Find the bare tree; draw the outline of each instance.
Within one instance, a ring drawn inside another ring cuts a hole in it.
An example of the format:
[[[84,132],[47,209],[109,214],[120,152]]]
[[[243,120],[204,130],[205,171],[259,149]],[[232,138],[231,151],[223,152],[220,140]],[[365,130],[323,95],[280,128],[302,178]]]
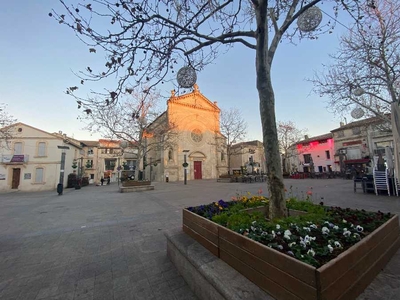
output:
[[[111,140],[115,139],[126,142],[127,147],[123,147],[123,151],[136,155],[135,179],[139,178],[138,174],[140,167],[140,162],[146,157],[146,153],[153,151],[161,151],[170,147],[174,142],[176,136],[174,132],[174,125],[166,119],[165,113],[161,114],[155,109],[160,96],[158,92],[144,94],[133,90],[127,98],[121,98],[119,102],[105,109],[99,106],[93,106],[89,114],[85,113],[85,118],[88,123],[86,127],[89,131],[99,133],[104,137]],[[122,155],[122,152],[115,155]]]
[[[389,122],[388,114],[391,110],[391,102],[398,102],[400,70],[400,5],[399,1],[383,0],[378,0],[369,6],[363,7],[364,18],[365,22],[355,24],[348,33],[342,36],[340,40],[340,47],[337,53],[332,55],[334,63],[325,67],[326,71],[317,73],[312,81],[315,86],[315,91],[321,95],[329,97],[328,107],[340,114],[348,113],[356,108],[361,108],[367,116],[377,116]]]
[[[219,56],[221,45],[229,47],[239,44],[255,51],[256,83],[258,92],[264,145],[267,163],[268,186],[270,195],[270,214],[272,218],[286,215],[285,197],[275,118],[275,99],[271,76],[272,63],[277,49],[284,36],[291,39],[298,33],[297,28],[289,29],[299,16],[308,11],[301,20],[304,29],[299,36],[315,38],[317,34],[330,30],[336,22],[331,19],[318,29],[314,25],[322,15],[321,11],[315,14],[308,10],[323,0],[225,0],[221,1],[211,0],[206,1],[194,0],[143,0],[138,2],[97,0],[83,2],[76,5],[69,5],[63,0],[59,0],[65,9],[63,14],[53,11],[49,14],[59,22],[71,28],[82,41],[87,44],[90,52],[105,52],[107,59],[104,70],[94,70],[89,67],[81,74],[83,82],[87,80],[100,80],[115,74],[118,80],[116,88],[103,94],[106,104],[115,103],[123,92],[132,85],[147,82],[150,87],[169,79],[174,75],[177,66],[186,64],[199,71]],[[342,7],[357,19],[359,2],[351,0],[332,0],[335,18]],[[83,105],[90,106],[104,103],[77,98]],[[95,28],[102,20],[111,23],[107,29]],[[79,87],[74,86],[67,91],[73,94]]]
[[[351,29],[349,33],[341,37],[341,44],[338,52],[332,56],[334,63],[326,67],[326,71],[318,74],[311,80],[315,86],[315,91],[321,95],[329,97],[329,107],[341,114],[350,112],[354,118],[359,118],[365,115],[369,117],[373,116],[382,119],[381,130],[390,130],[391,122],[395,141],[395,148],[396,170],[400,172],[399,152],[400,148],[399,96],[400,92],[400,2],[388,0],[377,0],[362,8],[364,19],[363,23],[356,23]]]
[[[231,147],[236,143],[241,142],[246,138],[247,132],[247,123],[244,119],[242,115],[240,110],[236,108],[231,108],[228,110],[221,109],[220,122],[220,130],[222,134],[226,137],[226,149],[228,165],[228,171],[231,172],[231,156],[240,154],[240,148]]]
[[[284,159],[283,172],[289,172],[290,167],[289,165],[289,160],[292,154],[291,148],[295,144],[303,139],[305,134],[307,133],[307,129],[298,129],[295,123],[291,121],[278,121],[277,129],[278,135],[279,146]]]
[[[6,104],[1,104],[0,102],[0,148],[2,147],[9,148],[8,142],[11,137],[12,139],[14,128],[9,126],[13,124],[17,121],[17,120],[6,111]]]

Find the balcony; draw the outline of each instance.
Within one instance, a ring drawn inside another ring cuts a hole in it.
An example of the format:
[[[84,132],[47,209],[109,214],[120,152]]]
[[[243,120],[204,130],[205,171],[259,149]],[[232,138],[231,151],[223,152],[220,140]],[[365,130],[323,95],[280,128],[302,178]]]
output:
[[[20,164],[27,163],[29,160],[29,155],[15,155],[9,154],[11,155],[2,155],[1,158],[1,162],[5,164]]]

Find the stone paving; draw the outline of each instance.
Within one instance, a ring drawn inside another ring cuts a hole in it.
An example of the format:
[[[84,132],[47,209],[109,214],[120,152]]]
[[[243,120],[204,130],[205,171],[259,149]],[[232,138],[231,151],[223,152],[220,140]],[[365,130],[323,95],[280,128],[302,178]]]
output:
[[[117,193],[117,184],[84,187],[80,190],[67,189],[61,197],[54,191],[49,192],[27,193],[17,192],[0,194],[0,299],[10,300],[17,299],[75,299],[102,299],[106,300],[129,299],[196,299],[185,282],[167,258],[164,231],[181,225],[181,208],[222,199],[228,200],[237,193],[257,193],[260,188],[266,190],[266,183],[218,183],[214,180],[188,181],[186,186],[181,183],[155,183],[155,190],[137,193]],[[313,190],[313,200],[317,202],[323,201],[327,204],[400,213],[400,198],[365,194],[359,191],[354,193],[351,181],[336,179],[285,180],[288,192],[301,197],[309,190]],[[359,299],[400,299],[400,250]]]

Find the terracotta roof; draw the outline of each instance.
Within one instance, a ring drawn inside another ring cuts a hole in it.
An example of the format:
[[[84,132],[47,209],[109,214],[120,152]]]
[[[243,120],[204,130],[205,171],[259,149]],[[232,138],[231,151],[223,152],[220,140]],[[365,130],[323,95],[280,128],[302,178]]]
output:
[[[232,145],[232,147],[245,146],[257,146],[261,145],[262,147],[263,143],[257,140],[252,140],[254,141],[242,142]]]
[[[329,133],[321,135],[318,136],[310,137],[307,139],[302,140],[296,143],[297,144],[310,142],[315,141],[328,139],[333,137],[333,134],[332,133]]]
[[[91,147],[98,147],[99,143],[98,141],[90,141],[80,140],[80,142],[86,146]]]
[[[330,131],[333,132],[334,132],[346,129],[355,128],[353,127],[367,126],[373,124],[379,124],[384,122],[384,120],[380,117],[370,117],[372,118],[368,118],[352,122]],[[386,117],[390,118],[390,114],[387,114]]]

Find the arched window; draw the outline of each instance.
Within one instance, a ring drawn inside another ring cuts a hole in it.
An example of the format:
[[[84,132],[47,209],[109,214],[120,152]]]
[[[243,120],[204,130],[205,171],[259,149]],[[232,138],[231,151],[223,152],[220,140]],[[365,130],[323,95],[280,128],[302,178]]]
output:
[[[173,160],[173,150],[171,149],[169,149],[168,154],[168,160]]]

